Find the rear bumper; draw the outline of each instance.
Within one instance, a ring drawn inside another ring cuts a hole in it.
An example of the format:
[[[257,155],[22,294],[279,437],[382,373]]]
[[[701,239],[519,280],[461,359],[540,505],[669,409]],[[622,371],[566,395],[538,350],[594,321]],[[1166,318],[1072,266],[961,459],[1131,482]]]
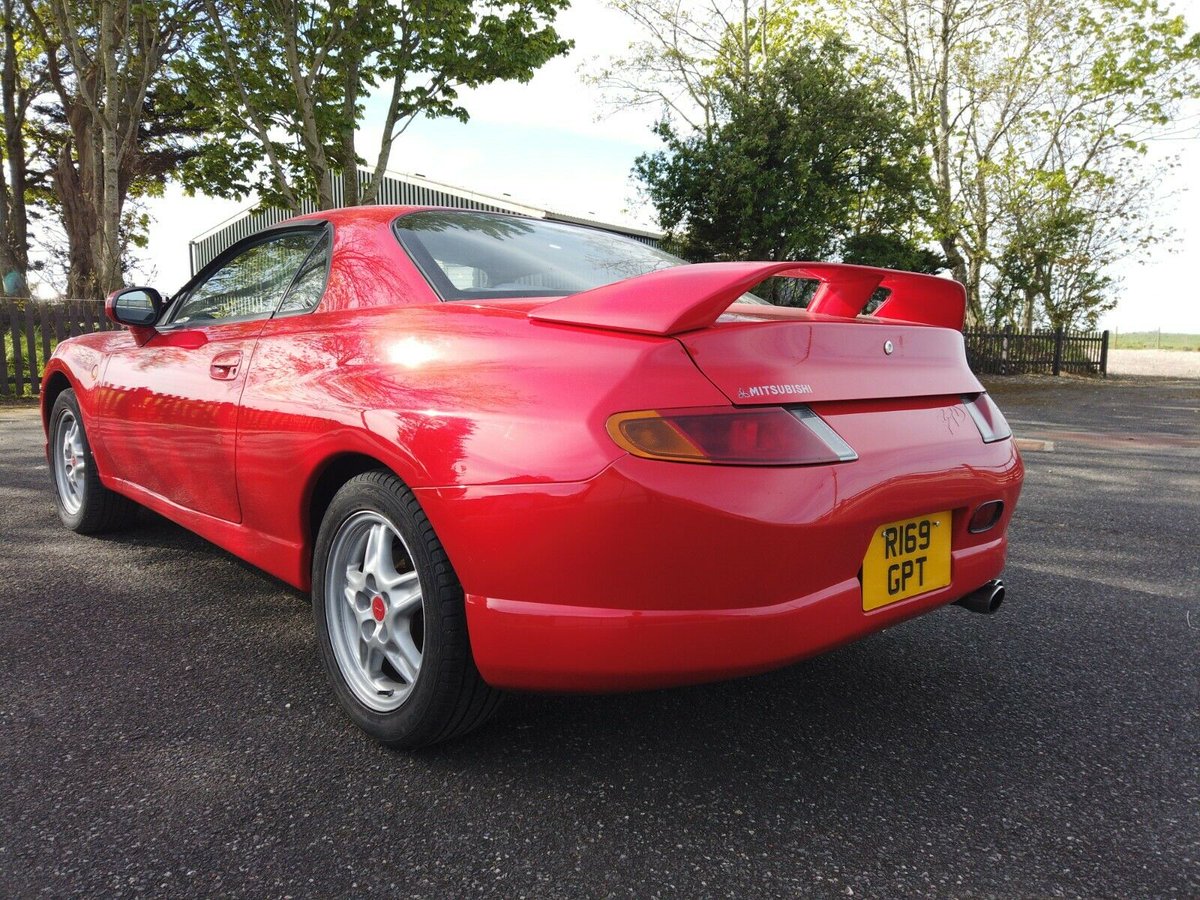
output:
[[[985,446],[977,438],[935,434],[923,443],[907,435],[901,448],[889,438],[887,453],[873,449],[871,436],[848,415],[833,420],[862,456],[858,462],[829,466],[751,469],[666,463],[624,457],[588,482],[419,489],[416,493],[448,552],[466,592],[468,626],[476,665],[489,684],[516,689],[587,691],[628,690],[707,681],[776,668],[829,649],[964,597],[1001,573],[1007,548],[1006,529],[1019,495],[1023,470],[1011,440]],[[863,611],[859,571],[870,540],[881,524],[940,510],[953,511],[951,583],[944,588],[869,612]],[[977,505],[999,499],[1006,505],[1002,518],[989,532],[971,535],[966,524]]]
[[[866,613],[862,609],[860,582],[853,578],[813,594],[773,606],[712,610],[651,610],[603,609],[513,601],[467,595],[468,617],[473,652],[484,680],[497,687],[531,690],[597,692],[641,689],[712,681],[771,670],[829,650],[954,601],[997,577],[1003,568],[1007,539],[1003,538],[951,554],[954,579],[949,587]]]

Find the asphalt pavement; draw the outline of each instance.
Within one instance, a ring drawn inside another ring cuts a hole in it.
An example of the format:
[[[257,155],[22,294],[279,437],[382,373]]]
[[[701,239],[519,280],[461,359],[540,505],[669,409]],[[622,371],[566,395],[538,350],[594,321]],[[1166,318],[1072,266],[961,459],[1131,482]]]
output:
[[[1053,442],[1054,452],[1027,453],[1027,485],[1012,529],[1007,602],[990,618],[950,607],[784,671],[718,685],[609,697],[510,696],[493,725],[465,739],[413,755],[387,751],[359,734],[337,710],[318,665],[307,598],[154,515],[129,532],[94,539],[68,533],[55,519],[36,410],[0,406],[0,896],[131,895],[629,897],[1044,897],[1197,897],[1200,889],[1200,381],[1146,380],[1023,380],[993,389],[1019,435]]]

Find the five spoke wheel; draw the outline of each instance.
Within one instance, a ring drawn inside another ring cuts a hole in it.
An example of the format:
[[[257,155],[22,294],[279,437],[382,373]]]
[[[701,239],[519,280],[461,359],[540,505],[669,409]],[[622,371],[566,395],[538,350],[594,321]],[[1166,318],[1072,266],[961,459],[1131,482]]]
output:
[[[75,515],[80,509],[84,500],[86,485],[86,456],[83,444],[82,429],[78,420],[72,411],[65,410],[59,415],[56,425],[52,452],[55,480],[60,502],[68,514]]]
[[[387,712],[398,708],[410,694],[421,670],[424,639],[424,615],[421,585],[409,551],[396,527],[378,512],[361,510],[344,521],[334,537],[326,566],[325,603],[331,643],[340,671],[357,699],[372,711]]]
[[[350,477],[336,492],[323,513],[313,552],[313,610],[319,651],[335,695],[348,716],[368,734],[392,747],[410,749],[452,738],[482,725],[495,711],[501,695],[482,681],[471,653],[463,591],[441,543],[412,491],[391,471],[375,469]]]

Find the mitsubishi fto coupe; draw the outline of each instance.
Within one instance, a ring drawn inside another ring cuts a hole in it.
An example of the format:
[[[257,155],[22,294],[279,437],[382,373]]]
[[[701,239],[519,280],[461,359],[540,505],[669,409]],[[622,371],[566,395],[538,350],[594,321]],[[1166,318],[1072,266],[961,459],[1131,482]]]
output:
[[[334,692],[351,719],[377,740],[414,748],[470,731],[489,718],[503,689],[596,692],[632,690],[722,679],[781,667],[953,602],[984,612],[999,606],[1008,527],[1024,472],[1007,423],[967,365],[963,346],[964,292],[949,279],[865,267],[801,262],[688,264],[642,243],[599,230],[476,211],[379,206],[302,216],[242,240],[217,257],[168,301],[149,288],[121,289],[107,299],[106,313],[127,328],[65,340],[47,365],[41,397],[57,511],[66,527],[86,534],[119,528],[142,504],[311,595],[318,649]],[[750,291],[772,278],[771,285],[805,285],[806,309],[767,304]]]

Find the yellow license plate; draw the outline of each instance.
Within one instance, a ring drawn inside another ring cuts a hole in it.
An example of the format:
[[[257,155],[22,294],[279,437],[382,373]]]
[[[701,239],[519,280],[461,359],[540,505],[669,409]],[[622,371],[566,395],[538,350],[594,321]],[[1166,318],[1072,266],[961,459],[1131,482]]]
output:
[[[952,516],[950,510],[885,524],[877,528],[865,556],[862,571],[862,601],[865,612],[946,586],[951,582],[951,534]]]

